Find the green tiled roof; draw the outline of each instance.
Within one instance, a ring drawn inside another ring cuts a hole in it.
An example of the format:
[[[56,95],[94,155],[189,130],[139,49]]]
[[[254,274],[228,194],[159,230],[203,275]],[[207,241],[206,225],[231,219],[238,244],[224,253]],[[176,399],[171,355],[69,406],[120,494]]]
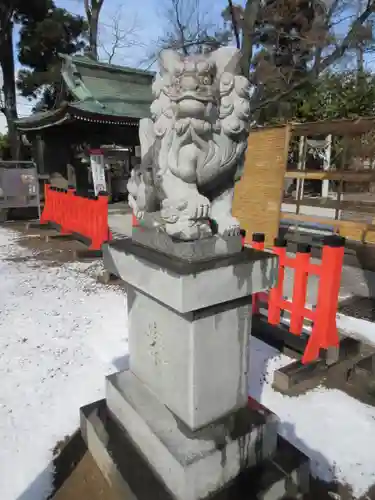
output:
[[[117,123],[126,122],[127,117],[133,121],[149,116],[149,110],[152,99],[151,85],[155,73],[146,71],[96,62],[84,56],[77,56],[73,57],[61,55],[63,62],[61,72],[62,76],[73,99],[73,102],[66,103],[59,109],[35,114],[18,120],[15,124],[21,129],[36,129],[57,124],[59,120],[63,121],[77,115],[86,115],[89,119],[91,114],[97,121],[102,120]]]
[[[149,107],[152,101],[151,84],[155,73],[105,64],[100,64],[82,56],[71,57],[63,56],[63,62],[62,75],[69,89],[82,106],[88,111],[92,108],[94,112],[98,112],[102,114],[136,118],[142,118],[149,115]]]

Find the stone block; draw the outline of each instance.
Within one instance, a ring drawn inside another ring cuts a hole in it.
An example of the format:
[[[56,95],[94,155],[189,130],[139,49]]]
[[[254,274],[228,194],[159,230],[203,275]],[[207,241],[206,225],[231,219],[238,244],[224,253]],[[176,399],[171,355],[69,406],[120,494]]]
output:
[[[146,458],[142,455],[126,433],[109,414],[105,401],[99,401],[81,408],[81,431],[88,448],[113,491],[120,499],[133,500],[173,500],[172,493],[168,490],[154,470],[149,465]],[[209,497],[210,500],[242,500],[246,499],[279,500],[306,498],[304,496],[309,490],[309,479],[310,473],[309,459],[289,443],[279,437],[276,455],[256,467],[247,469],[224,488]]]
[[[141,228],[136,228],[132,233],[132,237],[133,241],[148,248],[152,248],[172,256],[190,261],[195,261],[206,260],[210,258],[216,258],[219,256],[227,256],[236,254],[242,251],[242,239],[240,235],[232,236],[225,238],[219,235],[209,237],[198,240],[190,241],[178,241],[174,240],[167,234],[163,231],[159,231],[154,229]]]
[[[302,364],[302,362],[298,360],[294,361],[274,372],[273,387],[284,394],[293,395],[301,393],[316,387],[323,379],[327,374],[327,366],[324,360],[318,359],[319,360],[306,364]]]
[[[258,478],[257,492],[256,500],[271,500],[302,499],[309,492],[310,474],[310,462],[309,458],[280,436],[279,435],[278,440],[277,452],[275,456],[266,462],[263,466],[263,472]]]
[[[246,248],[241,252],[232,256],[193,262],[166,255],[161,252],[136,244],[129,237],[103,245],[103,254],[104,264],[107,270],[119,277],[128,284],[181,313],[185,313],[251,295],[256,292],[267,290],[275,284],[277,269],[277,257],[270,253]]]
[[[275,454],[277,442],[277,417],[266,409],[260,410],[244,408],[193,433],[169,410],[128,370],[108,377],[107,382],[107,406],[110,414],[126,433],[176,500],[198,500],[222,489],[243,470],[258,464]]]
[[[192,429],[196,429],[236,409],[247,404],[248,343],[251,330],[251,301],[249,297],[188,313],[184,315],[166,307],[143,293],[129,287],[127,291],[128,304],[129,332],[130,370],[151,389],[161,402],[165,404]]]

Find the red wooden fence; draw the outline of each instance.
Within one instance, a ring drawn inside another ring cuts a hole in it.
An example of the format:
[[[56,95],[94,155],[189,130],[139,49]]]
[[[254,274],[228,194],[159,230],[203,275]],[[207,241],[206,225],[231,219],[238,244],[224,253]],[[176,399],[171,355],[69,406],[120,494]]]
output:
[[[41,224],[51,222],[59,226],[61,234],[70,234],[74,233],[83,237],[89,241],[89,250],[100,250],[103,243],[113,238],[108,225],[108,197],[107,193],[101,193],[97,196],[81,196],[76,193],[74,189],[65,190],[52,187],[46,183],[45,188],[45,205],[40,220]]]
[[[259,312],[259,301],[268,301],[268,322],[273,325],[280,325],[282,311],[287,311],[291,314],[289,332],[299,336],[302,332],[305,319],[311,320],[313,324],[310,336],[302,360],[304,364],[318,359],[320,349],[339,346],[339,337],[336,322],[336,318],[345,246],[345,238],[335,235],[325,237],[322,251],[321,262],[317,264],[310,262],[311,256],[311,246],[299,243],[295,257],[287,256],[287,242],[283,239],[277,238],[271,251],[279,257],[278,273],[276,286],[267,293],[255,294],[253,298],[253,313]],[[315,275],[319,276],[317,303],[315,308],[311,309],[306,306],[306,298],[309,275]],[[294,269],[294,276],[292,300],[285,300],[283,294],[285,274],[285,268]],[[265,237],[262,233],[255,233],[251,245],[254,249],[263,250]]]
[[[272,325],[280,325],[282,312],[287,311],[291,315],[289,328],[290,334],[301,335],[306,318],[312,321],[313,325],[305,351],[302,358],[302,363],[306,364],[319,358],[320,350],[339,346],[339,339],[336,318],[345,247],[345,238],[335,235],[325,237],[322,250],[321,263],[311,263],[311,246],[304,244],[298,244],[295,257],[287,256],[287,241],[281,238],[276,238],[271,251],[278,256],[279,262],[276,286],[267,293],[261,292],[253,295],[253,314],[259,313],[259,302],[268,302],[268,322]],[[319,279],[317,302],[316,306],[313,310],[306,306],[306,300],[309,275],[317,275]],[[294,270],[293,292],[291,300],[285,300],[283,294],[286,267]],[[261,233],[253,233],[251,247],[260,250],[265,250],[265,235]],[[133,227],[138,226],[138,220],[133,216]],[[245,232],[241,231],[243,241],[245,245]]]

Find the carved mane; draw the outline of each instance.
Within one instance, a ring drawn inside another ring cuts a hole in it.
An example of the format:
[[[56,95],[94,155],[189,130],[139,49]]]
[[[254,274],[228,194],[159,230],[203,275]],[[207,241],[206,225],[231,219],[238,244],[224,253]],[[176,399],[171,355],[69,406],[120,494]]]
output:
[[[158,226],[170,236],[178,240],[195,240],[212,236],[214,229],[211,221],[215,221],[218,233],[224,237],[236,236],[240,244],[239,234],[240,228],[239,221],[232,216],[231,209],[235,182],[239,179],[242,173],[249,126],[249,83],[239,72],[240,51],[233,48],[222,48],[208,55],[204,54],[184,57],[173,51],[164,51],[160,58],[160,73],[155,79],[152,89],[155,98],[150,108],[152,118],[140,120],[141,165],[134,170],[128,183],[129,201],[134,213],[145,220],[145,213],[160,212]]]
[[[246,146],[250,118],[249,95],[249,81],[239,74],[239,52],[235,49],[225,47],[213,52],[208,59],[208,65],[214,69],[214,77],[211,83],[211,91],[214,97],[211,107],[210,116],[206,123],[194,119],[178,120],[175,110],[175,106],[170,97],[170,90],[175,76],[183,74],[185,69],[190,67],[196,70],[207,61],[207,57],[198,56],[182,57],[174,51],[164,51],[161,55],[161,70],[153,84],[153,92],[155,99],[151,106],[152,119],[154,123],[154,132],[156,139],[160,141],[159,164],[159,175],[163,175],[166,169],[171,169],[176,176],[179,170],[178,153],[180,147],[194,141],[202,151],[196,173],[198,186],[202,187],[217,183],[223,175],[227,176],[231,170],[236,177],[242,173],[236,171],[242,168],[242,159]]]

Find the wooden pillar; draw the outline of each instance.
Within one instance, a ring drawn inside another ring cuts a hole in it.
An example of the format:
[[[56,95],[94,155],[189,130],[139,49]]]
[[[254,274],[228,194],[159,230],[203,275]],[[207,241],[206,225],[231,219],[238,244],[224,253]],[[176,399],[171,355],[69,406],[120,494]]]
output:
[[[324,155],[323,166],[323,170],[328,172],[330,170],[331,162],[332,139],[332,135],[330,133],[326,138],[325,142]],[[322,185],[321,196],[324,198],[328,198],[329,192],[329,181],[328,179],[324,179],[323,181],[322,179]]]
[[[305,170],[306,164],[307,141],[307,137],[301,135],[299,145],[299,152],[297,170]],[[300,205],[304,195],[304,179],[297,179],[296,186],[296,214],[299,214],[300,209]]]

